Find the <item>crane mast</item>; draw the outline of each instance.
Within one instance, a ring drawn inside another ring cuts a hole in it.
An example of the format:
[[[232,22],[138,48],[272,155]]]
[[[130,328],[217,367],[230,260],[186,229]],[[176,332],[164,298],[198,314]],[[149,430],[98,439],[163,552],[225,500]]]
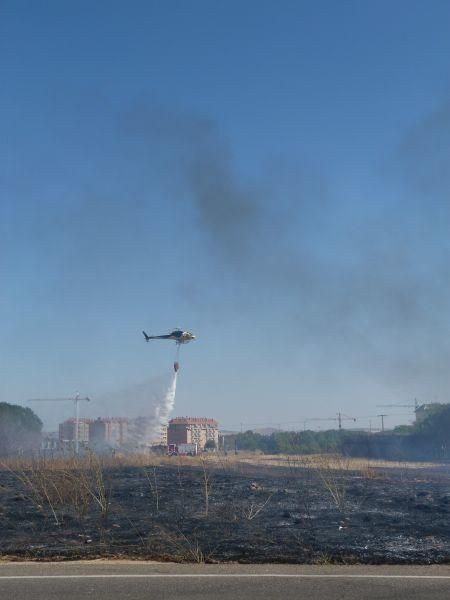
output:
[[[79,403],[82,401],[90,401],[90,397],[80,397],[80,394],[77,392],[74,397],[58,398],[36,398],[28,400],[30,402],[67,402],[69,401],[74,403],[75,413],[75,454],[79,454]]]

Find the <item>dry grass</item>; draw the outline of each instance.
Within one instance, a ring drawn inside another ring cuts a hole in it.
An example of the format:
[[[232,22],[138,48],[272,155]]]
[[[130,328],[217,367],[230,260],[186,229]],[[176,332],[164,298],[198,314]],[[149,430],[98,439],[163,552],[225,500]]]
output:
[[[428,467],[426,463],[397,463],[351,458],[328,454],[303,456],[206,453],[197,457],[170,457],[154,455],[116,455],[100,456],[92,454],[51,459],[10,459],[0,463],[0,468],[9,472],[3,478],[21,499],[27,498],[27,513],[33,521],[33,514],[40,513],[36,519],[43,532],[55,531],[54,525],[65,525],[57,530],[57,538],[68,539],[67,531],[95,533],[94,544],[106,552],[116,549],[148,555],[199,563],[211,561],[216,554],[229,551],[221,542],[230,531],[230,544],[240,544],[237,535],[238,530],[250,533],[253,552],[260,543],[278,543],[271,531],[275,519],[292,532],[301,550],[305,553],[305,534],[316,539],[326,527],[336,528],[336,517],[344,530],[351,521],[353,527],[365,527],[370,532],[372,525],[354,517],[364,508],[372,508],[371,497],[380,490],[391,493],[404,478],[407,484],[397,505],[403,510],[405,490],[410,490],[423,477],[407,469]],[[117,476],[116,491],[112,497],[111,480]],[[72,538],[67,544],[68,551],[73,552]],[[21,485],[10,485],[13,476]],[[398,469],[399,473],[389,473],[390,468]],[[324,514],[328,520],[325,524],[320,518]]]
[[[200,564],[204,563],[208,560],[209,556],[206,556],[198,540],[194,537],[190,538],[179,529],[169,530],[166,528],[159,528],[158,533],[160,540],[170,552],[170,559],[179,562],[187,562]]]
[[[243,517],[250,521],[256,518],[266,506],[272,498],[273,494],[270,494],[264,501],[260,502],[249,502],[245,504],[241,507]]]
[[[325,463],[329,469],[330,468],[341,470],[363,471],[369,469],[423,469],[435,467],[440,465],[434,463],[406,461],[388,461],[375,459],[343,457],[337,454],[314,454],[312,455],[244,455],[236,457],[239,461],[254,465],[281,467],[314,468],[322,467]]]
[[[204,457],[201,457],[201,461],[203,477],[202,485],[203,483],[204,507],[204,516],[207,517],[209,513],[209,500],[211,491],[212,483],[211,479],[212,475],[211,470],[208,468],[211,463],[208,461],[206,461]]]
[[[156,514],[159,514],[159,506],[160,496],[158,482],[157,471],[157,467],[155,464],[152,468],[151,476],[147,469],[143,469],[153,496],[155,501],[155,510]]]
[[[34,458],[22,457],[6,458],[0,461],[0,469],[6,469],[14,472],[41,469],[52,471],[81,470],[91,468],[94,455],[96,464],[103,469],[122,467],[146,467],[171,466],[175,465],[179,467],[190,466],[204,468],[215,468],[226,471],[239,471],[240,466],[246,465],[272,467],[281,467],[307,469],[332,469],[342,471],[359,471],[368,478],[375,477],[375,469],[387,469],[425,469],[440,466],[436,463],[404,461],[389,461],[373,459],[344,457],[337,454],[285,455],[265,455],[248,452],[241,452],[237,455],[217,453],[206,453],[196,457],[180,456],[174,457],[152,454],[133,454],[97,455],[89,454],[77,457],[71,456],[48,458]]]
[[[22,485],[24,490],[37,509],[45,513],[48,511],[57,525],[61,524],[63,518],[62,513],[69,508],[80,518],[84,516],[93,504],[104,519],[108,516],[111,491],[111,482],[105,475],[104,466],[99,458],[95,454],[90,454],[81,458],[75,457],[53,460],[35,460],[17,459],[0,462],[0,467],[10,472]]]

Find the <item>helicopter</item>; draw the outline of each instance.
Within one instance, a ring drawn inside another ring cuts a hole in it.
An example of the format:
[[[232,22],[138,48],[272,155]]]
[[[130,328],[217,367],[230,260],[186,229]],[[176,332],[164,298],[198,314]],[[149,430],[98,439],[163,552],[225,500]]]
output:
[[[159,335],[155,336],[149,335],[144,331],[142,332],[147,342],[151,340],[158,339],[164,339],[171,340],[175,341],[178,345],[187,343],[196,339],[195,335],[188,331],[184,331],[180,329],[174,329],[171,333],[163,335]]]

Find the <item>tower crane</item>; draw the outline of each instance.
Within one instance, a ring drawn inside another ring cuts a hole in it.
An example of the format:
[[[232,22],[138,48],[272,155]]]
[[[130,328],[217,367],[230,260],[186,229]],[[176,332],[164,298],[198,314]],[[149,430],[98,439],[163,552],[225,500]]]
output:
[[[69,401],[74,403],[75,411],[75,452],[78,456],[79,450],[79,402],[84,401],[90,402],[90,397],[80,397],[80,393],[76,393],[74,397],[58,398],[39,398],[29,399],[28,402],[67,402]]]
[[[388,408],[395,408],[400,407],[413,408],[415,413],[419,407],[419,403],[417,399],[414,399],[414,404],[410,403],[406,404],[389,404],[377,405],[377,407]]]
[[[356,418],[351,417],[340,412],[337,413],[337,417],[339,428],[339,430],[342,430],[342,421],[345,420],[350,420],[354,422],[356,422]]]

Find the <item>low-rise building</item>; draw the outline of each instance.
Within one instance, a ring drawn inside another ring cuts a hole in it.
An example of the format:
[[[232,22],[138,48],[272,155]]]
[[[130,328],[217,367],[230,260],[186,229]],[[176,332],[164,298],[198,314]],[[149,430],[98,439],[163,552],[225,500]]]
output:
[[[59,451],[61,447],[60,439],[59,436],[59,432],[53,431],[55,432],[43,432],[42,435],[40,450],[45,453],[46,452],[50,453]]]
[[[219,436],[218,423],[215,419],[200,417],[176,417],[169,421],[167,436],[167,444],[189,444],[193,443],[197,444],[199,449],[203,449],[208,441],[213,441],[216,448],[218,447]]]

